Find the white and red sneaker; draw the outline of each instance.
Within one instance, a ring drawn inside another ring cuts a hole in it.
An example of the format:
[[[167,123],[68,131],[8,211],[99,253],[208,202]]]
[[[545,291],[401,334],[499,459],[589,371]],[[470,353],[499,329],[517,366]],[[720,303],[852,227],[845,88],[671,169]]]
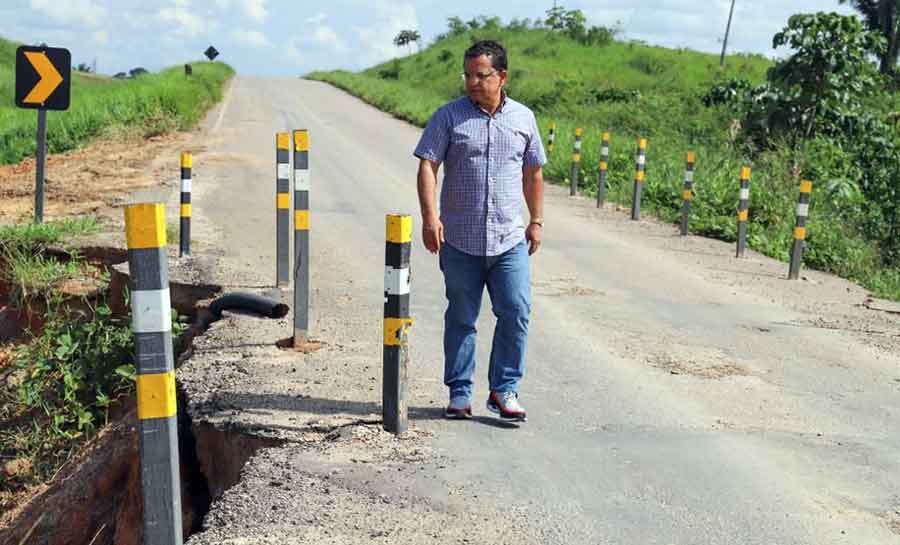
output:
[[[527,421],[526,412],[524,408],[519,404],[516,392],[497,392],[491,391],[486,405],[488,410],[499,415],[502,420],[523,422]]]
[[[459,420],[472,418],[472,411],[470,401],[468,397],[455,397],[450,400],[445,412],[445,417],[449,419]]]

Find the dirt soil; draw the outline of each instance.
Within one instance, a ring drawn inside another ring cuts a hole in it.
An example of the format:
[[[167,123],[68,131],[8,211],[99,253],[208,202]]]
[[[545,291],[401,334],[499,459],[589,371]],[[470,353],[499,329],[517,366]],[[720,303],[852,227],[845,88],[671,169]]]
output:
[[[87,146],[67,153],[48,155],[45,173],[45,219],[96,213],[105,208],[119,204],[127,193],[138,189],[155,187],[165,180],[179,177],[180,151],[193,149],[190,145],[192,137],[191,133],[179,132],[145,139],[125,131],[107,135]],[[34,212],[35,174],[35,160],[31,157],[18,164],[0,166],[0,225],[32,219]]]

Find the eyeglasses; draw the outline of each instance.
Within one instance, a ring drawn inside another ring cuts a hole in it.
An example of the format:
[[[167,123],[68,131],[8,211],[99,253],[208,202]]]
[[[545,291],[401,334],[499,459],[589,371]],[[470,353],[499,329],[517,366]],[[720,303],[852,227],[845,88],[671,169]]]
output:
[[[460,74],[462,80],[467,81],[471,79],[477,79],[480,83],[486,80],[498,72],[497,70],[493,70],[488,73],[479,73],[469,74],[464,72]]]

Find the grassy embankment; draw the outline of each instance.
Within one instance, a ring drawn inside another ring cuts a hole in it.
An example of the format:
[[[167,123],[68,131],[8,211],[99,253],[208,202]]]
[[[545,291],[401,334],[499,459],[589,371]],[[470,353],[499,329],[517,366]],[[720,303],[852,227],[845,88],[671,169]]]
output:
[[[545,172],[554,181],[568,183],[575,127],[585,128],[580,189],[588,195],[596,195],[600,136],[603,131],[612,131],[609,199],[630,207],[637,138],[649,138],[643,209],[668,221],[676,221],[680,214],[686,152],[690,149],[697,153],[694,207],[690,225],[692,233],[735,241],[739,170],[743,164],[753,167],[749,245],[758,251],[785,261],[789,259],[798,183],[792,172],[791,150],[779,145],[761,153],[744,148],[735,136],[733,121],[724,110],[705,108],[700,99],[714,82],[737,76],[761,83],[771,62],[761,56],[730,56],[724,70],[719,68],[718,56],[682,49],[671,49],[617,41],[604,46],[584,46],[565,36],[541,29],[501,30],[475,30],[442,39],[417,54],[378,65],[358,73],[340,71],[311,73],[308,78],[330,82],[397,116],[422,127],[436,107],[463,93],[460,77],[462,52],[474,39],[497,38],[509,49],[510,69],[509,95],[534,109],[545,138],[550,121],[557,122],[557,144]],[[877,247],[860,234],[858,227],[844,219],[828,188],[828,180],[815,180],[805,264],[859,281],[880,295],[900,300],[900,272],[882,269]]]
[[[106,130],[123,127],[139,131],[145,137],[177,129],[185,129],[194,125],[221,97],[224,83],[233,73],[232,67],[222,63],[197,62],[193,64],[193,77],[186,77],[181,66],[173,67],[154,74],[146,74],[133,79],[121,80],[73,72],[71,106],[67,112],[48,112],[48,146],[51,153],[73,149],[100,135]],[[34,111],[15,108],[14,100],[15,43],[0,39],[0,164],[15,163],[35,154],[36,115]]]

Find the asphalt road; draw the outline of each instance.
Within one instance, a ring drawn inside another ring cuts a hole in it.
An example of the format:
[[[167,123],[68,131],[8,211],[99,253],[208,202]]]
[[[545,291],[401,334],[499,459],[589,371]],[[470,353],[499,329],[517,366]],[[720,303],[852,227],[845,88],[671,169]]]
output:
[[[890,525],[900,528],[900,411],[897,352],[875,349],[850,332],[800,326],[809,315],[788,300],[792,285],[763,271],[781,267],[755,255],[740,263],[722,243],[700,240],[680,241],[667,226],[633,224],[613,209],[598,213],[585,200],[569,199],[562,188],[549,188],[544,246],[532,260],[534,298],[526,377],[521,386],[521,400],[529,412],[529,422],[517,429],[498,425],[485,410],[487,362],[494,321],[486,295],[480,323],[474,422],[445,422],[436,417],[446,400],[442,379],[443,281],[435,258],[421,244],[413,151],[420,131],[324,84],[297,80],[271,80],[237,77],[226,101],[208,120],[207,170],[218,180],[214,189],[202,189],[203,166],[196,164],[194,215],[216,232],[225,261],[265,282],[274,282],[274,132],[299,128],[310,129],[314,325],[338,310],[335,297],[344,297],[341,311],[367,318],[311,331],[322,339],[367,339],[374,370],[379,366],[385,213],[413,213],[416,233],[412,261],[412,353],[410,395],[414,426],[434,433],[429,444],[445,460],[430,479],[410,477],[417,495],[478,511],[483,506],[496,512],[523,507],[533,514],[534,525],[554,526],[545,533],[567,543],[676,544],[900,544]],[[824,306],[841,303],[842,282],[820,276],[802,288]],[[447,499],[448,489],[467,489],[467,497]],[[754,273],[770,286],[754,289]],[[357,392],[347,389],[341,397],[353,400]]]

